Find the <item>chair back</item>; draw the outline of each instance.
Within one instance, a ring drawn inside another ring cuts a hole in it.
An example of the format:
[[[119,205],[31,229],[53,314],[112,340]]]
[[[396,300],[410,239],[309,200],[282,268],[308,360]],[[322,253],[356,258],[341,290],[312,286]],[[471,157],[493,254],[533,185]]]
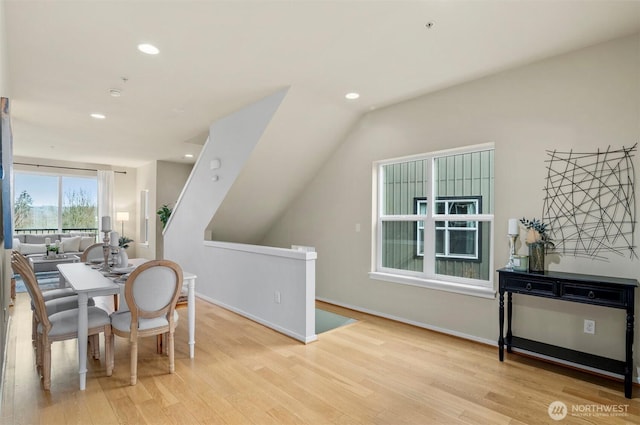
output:
[[[132,325],[138,323],[138,319],[150,319],[165,316],[169,322],[170,326],[173,327],[175,307],[183,284],[183,271],[177,263],[169,260],[152,260],[144,263],[136,268],[130,275],[125,283],[125,300],[131,312]]]
[[[51,326],[46,310],[45,302],[42,293],[38,284],[37,279],[33,270],[24,256],[18,252],[14,250],[11,255],[11,265],[15,273],[20,275],[33,302],[34,312],[38,320],[46,330],[49,330]]]
[[[103,243],[95,243],[86,248],[81,255],[80,261],[85,263],[91,260],[98,259],[104,259]]]

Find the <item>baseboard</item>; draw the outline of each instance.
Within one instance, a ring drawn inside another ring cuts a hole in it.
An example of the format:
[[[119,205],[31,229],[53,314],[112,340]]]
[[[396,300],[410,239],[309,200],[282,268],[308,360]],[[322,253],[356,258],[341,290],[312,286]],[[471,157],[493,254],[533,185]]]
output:
[[[307,337],[304,336],[270,322],[264,319],[215,299],[199,294],[195,294],[200,298],[213,304],[240,315],[260,324],[301,342],[307,344],[317,340],[317,334]]]
[[[435,326],[393,315],[391,315],[373,310],[336,301],[328,298],[316,297],[316,300],[324,302],[368,314],[415,326],[440,333],[453,336],[472,341],[488,345],[497,347],[497,341],[495,341],[455,331],[448,329]]]

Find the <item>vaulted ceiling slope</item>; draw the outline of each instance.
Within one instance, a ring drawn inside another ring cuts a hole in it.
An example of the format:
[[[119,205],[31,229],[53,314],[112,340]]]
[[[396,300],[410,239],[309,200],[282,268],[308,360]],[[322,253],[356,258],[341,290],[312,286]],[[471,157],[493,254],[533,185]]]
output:
[[[632,1],[328,1],[142,1],[4,0],[9,66],[9,79],[16,155],[135,167],[153,160],[183,161],[186,153],[198,154],[211,122],[284,87],[290,87],[287,97],[220,211],[220,226],[235,241],[253,241],[302,189],[363,113],[472,79],[621,36],[640,31],[640,2]],[[161,52],[154,56],[143,55],[135,47],[140,43],[153,43]],[[359,100],[345,100],[344,94],[354,91],[362,94]],[[107,115],[102,121],[90,118],[91,112]],[[120,97],[111,97],[109,89],[119,89]]]

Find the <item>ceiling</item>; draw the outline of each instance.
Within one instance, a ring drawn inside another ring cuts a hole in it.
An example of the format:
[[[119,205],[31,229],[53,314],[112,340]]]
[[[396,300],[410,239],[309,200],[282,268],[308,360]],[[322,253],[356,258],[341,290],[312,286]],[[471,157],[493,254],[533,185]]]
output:
[[[72,1],[5,1],[9,60],[9,77],[16,155],[128,166],[138,166],[153,160],[181,161],[185,153],[197,154],[211,122],[287,85],[300,92],[294,110],[322,105],[350,118],[369,110],[514,66],[640,30],[640,2],[630,1],[340,1]],[[334,123],[311,117],[288,122],[297,142],[336,143],[319,136],[318,129],[332,128]],[[142,42],[152,43],[161,50],[155,57],[142,54],[135,47]],[[346,101],[344,94],[353,90],[362,94],[358,101]],[[105,121],[90,118],[93,111],[107,115]],[[109,89],[121,89],[120,98],[110,97]],[[351,122],[343,119],[338,126]]]
[[[182,156],[188,152],[197,156],[211,122],[280,89],[289,87],[288,95],[251,160],[251,167],[240,179],[255,193],[268,185],[269,197],[263,204],[267,221],[288,203],[343,139],[357,118],[368,111],[520,65],[640,31],[640,1],[370,1],[362,0],[306,1],[192,1],[186,0],[142,1],[4,0],[14,149],[17,156],[136,167],[154,160],[193,161]],[[160,48],[160,54],[151,57],[138,51],[136,46],[144,41]],[[346,100],[343,95],[354,90],[362,95],[358,100]],[[107,115],[100,121],[89,117],[94,111]],[[121,97],[110,97],[109,89],[121,90]],[[247,194],[241,190],[234,195],[238,203]]]

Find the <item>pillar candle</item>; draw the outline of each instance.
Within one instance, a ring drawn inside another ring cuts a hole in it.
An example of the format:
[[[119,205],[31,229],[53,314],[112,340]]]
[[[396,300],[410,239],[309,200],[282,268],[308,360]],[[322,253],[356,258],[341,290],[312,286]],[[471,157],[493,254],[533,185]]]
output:
[[[518,219],[514,218],[510,218],[508,224],[508,234],[511,235],[515,235],[519,234],[519,232]]]
[[[50,245],[51,243],[51,238],[47,238],[49,237],[45,238],[45,243],[46,245]]]
[[[119,236],[118,232],[114,231],[113,230],[110,234],[110,245],[114,247],[118,247],[119,245]]]
[[[109,216],[103,216],[102,219],[102,231],[105,232],[111,231],[111,217]]]

